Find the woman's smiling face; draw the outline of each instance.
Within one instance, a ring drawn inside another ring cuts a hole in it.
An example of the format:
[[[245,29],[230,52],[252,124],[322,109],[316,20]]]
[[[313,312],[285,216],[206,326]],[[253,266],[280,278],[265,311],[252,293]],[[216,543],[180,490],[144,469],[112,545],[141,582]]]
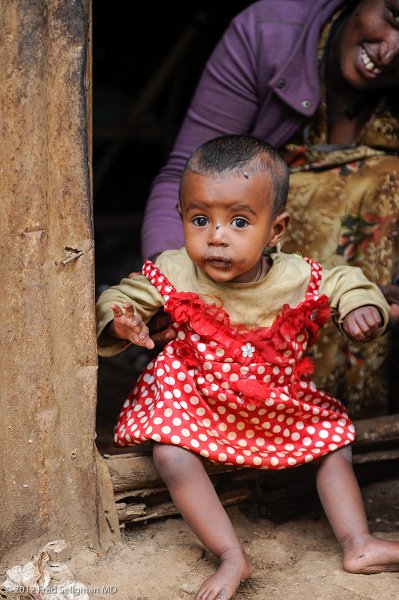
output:
[[[243,174],[215,175],[203,175],[188,171],[183,180],[181,192],[181,208],[187,252],[193,262],[210,276],[214,281],[242,283],[256,281],[260,271],[262,254],[266,246],[274,246],[283,236],[288,219],[287,212],[273,217],[274,193],[270,176],[262,172],[251,173],[247,178]]]
[[[399,87],[399,0],[361,0],[353,12],[346,20],[339,34],[339,61],[343,78],[352,87],[359,90],[366,89]]]

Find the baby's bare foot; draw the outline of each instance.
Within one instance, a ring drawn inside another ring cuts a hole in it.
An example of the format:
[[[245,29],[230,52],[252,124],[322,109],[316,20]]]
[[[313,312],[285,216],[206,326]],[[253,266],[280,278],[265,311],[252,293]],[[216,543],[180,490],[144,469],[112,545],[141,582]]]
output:
[[[224,553],[221,557],[221,563],[219,567],[213,575],[206,579],[197,593],[196,600],[228,600],[233,597],[241,581],[243,581],[251,576],[253,570],[249,559],[245,553],[236,550]]]
[[[344,551],[343,566],[345,570],[352,573],[365,574],[373,574],[383,572],[388,572],[399,571],[399,542],[390,541],[376,538],[371,535],[367,535],[351,545],[344,546]]]

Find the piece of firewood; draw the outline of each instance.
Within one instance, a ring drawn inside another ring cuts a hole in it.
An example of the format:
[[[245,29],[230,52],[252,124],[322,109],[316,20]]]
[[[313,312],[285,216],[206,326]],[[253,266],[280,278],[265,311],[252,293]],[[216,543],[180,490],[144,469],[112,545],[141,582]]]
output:
[[[366,449],[373,449],[391,446],[399,448],[399,414],[383,416],[361,420],[354,422],[357,436],[353,448],[354,453],[360,453]]]
[[[154,466],[151,455],[137,455],[133,453],[116,455],[106,455],[106,462],[111,476],[114,492],[120,492],[128,490],[150,488],[162,486],[163,482],[159,476]],[[203,461],[209,474],[218,473],[222,473],[234,470],[237,467],[215,464],[208,461]]]
[[[138,522],[172,516],[180,514],[173,502],[169,501],[150,507],[142,503],[138,504],[117,503],[118,514],[120,522],[124,523]],[[229,506],[242,502],[251,496],[251,490],[247,488],[236,490],[229,490],[220,494],[219,498],[223,506]]]

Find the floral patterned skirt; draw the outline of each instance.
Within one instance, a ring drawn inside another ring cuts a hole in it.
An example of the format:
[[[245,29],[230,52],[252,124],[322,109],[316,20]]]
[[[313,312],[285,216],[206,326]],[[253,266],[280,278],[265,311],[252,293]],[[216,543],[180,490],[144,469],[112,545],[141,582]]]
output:
[[[394,274],[399,273],[398,231],[399,209],[399,157],[372,150],[364,146],[354,149],[309,155],[309,147],[291,146],[286,148],[291,151],[292,169],[288,207],[291,218],[287,234],[282,245],[284,252],[299,252],[312,257],[326,267],[345,263],[360,267],[368,278],[378,284],[390,284]],[[390,404],[397,408],[397,392],[391,388],[392,376],[390,365],[393,361],[390,334],[366,344],[356,344],[349,341],[330,323],[321,332],[320,341],[312,349],[316,365],[315,380],[320,387],[343,401],[352,418],[364,418],[388,413]]]

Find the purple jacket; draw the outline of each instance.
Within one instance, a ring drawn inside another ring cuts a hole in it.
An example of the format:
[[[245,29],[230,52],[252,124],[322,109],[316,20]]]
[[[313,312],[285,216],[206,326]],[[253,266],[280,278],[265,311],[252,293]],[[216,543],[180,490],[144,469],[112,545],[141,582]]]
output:
[[[247,134],[257,136],[278,148],[282,146],[315,111],[320,101],[320,81],[317,52],[321,28],[344,0],[262,0],[251,5],[233,19],[225,33],[208,60],[168,161],[154,180],[146,209],[142,231],[142,251],[145,259],[168,249],[178,248],[184,245],[182,228],[179,215],[176,209],[180,178],[185,162],[193,150],[208,139],[225,134]]]

